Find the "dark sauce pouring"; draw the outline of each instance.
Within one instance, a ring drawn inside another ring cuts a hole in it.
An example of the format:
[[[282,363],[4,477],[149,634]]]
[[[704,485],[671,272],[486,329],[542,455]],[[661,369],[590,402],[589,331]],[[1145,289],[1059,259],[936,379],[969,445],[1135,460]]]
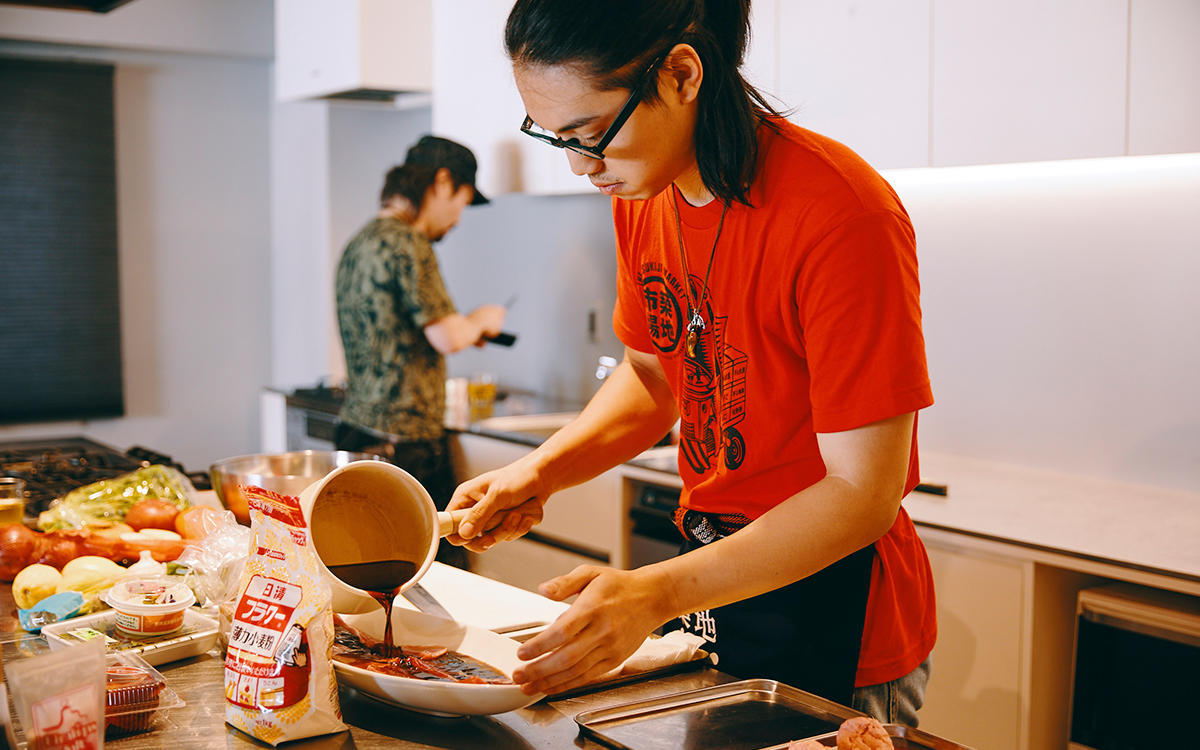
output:
[[[403,586],[415,577],[418,565],[410,561],[393,559],[340,565],[327,566],[330,573],[350,586],[368,592],[385,610],[385,629],[383,641],[387,658],[404,656],[403,649],[395,646],[393,637],[392,620],[392,612],[395,598]]]

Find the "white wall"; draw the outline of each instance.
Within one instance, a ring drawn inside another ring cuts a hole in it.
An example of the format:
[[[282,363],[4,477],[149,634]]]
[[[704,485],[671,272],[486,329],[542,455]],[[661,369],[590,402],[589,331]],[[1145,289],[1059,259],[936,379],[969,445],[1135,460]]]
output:
[[[138,444],[170,455],[190,469],[203,469],[213,460],[257,449],[257,390],[267,381],[269,360],[268,249],[268,130],[270,67],[266,60],[104,50],[0,41],[0,53],[107,61],[115,64],[115,102],[122,339],[127,416],[119,419],[0,427],[0,439],[82,434],[123,449]]]
[[[519,335],[514,347],[473,348],[448,358],[449,374],[466,376],[477,370],[491,370],[501,384],[564,399],[587,400],[599,386],[594,376],[599,355],[621,356],[623,349],[612,330],[611,317],[615,296],[616,259],[609,199],[599,194],[544,197],[509,195],[496,197],[490,205],[468,208],[457,226],[439,246],[438,253],[445,278],[457,305],[463,310],[487,303],[503,304],[516,295],[504,328]],[[588,315],[595,312],[595,338],[588,336]]]
[[[1194,490],[1200,487],[1200,393],[1195,380],[1200,368],[1200,210],[1200,154],[1191,154],[887,172],[916,226],[928,358],[936,404],[921,416],[921,444],[928,449],[1073,473]]]

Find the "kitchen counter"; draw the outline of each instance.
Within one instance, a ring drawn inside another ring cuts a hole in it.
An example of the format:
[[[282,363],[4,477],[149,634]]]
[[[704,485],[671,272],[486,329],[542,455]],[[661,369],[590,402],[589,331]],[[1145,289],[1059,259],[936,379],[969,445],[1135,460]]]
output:
[[[524,709],[494,716],[451,718],[434,717],[385,704],[346,687],[339,691],[340,706],[349,731],[286,744],[290,748],[458,748],[467,749],[596,748],[604,746],[579,736],[574,717],[580,712],[651,697],[730,682],[736,679],[711,668],[699,668],[564,699],[540,702]],[[223,654],[216,648],[202,655],[157,666],[169,685],[187,705],[166,711],[155,730],[106,742],[106,747],[130,749],[233,747],[260,748],[266,746],[224,724]],[[10,584],[0,584],[0,652],[5,663],[49,649],[44,639],[18,630]]]

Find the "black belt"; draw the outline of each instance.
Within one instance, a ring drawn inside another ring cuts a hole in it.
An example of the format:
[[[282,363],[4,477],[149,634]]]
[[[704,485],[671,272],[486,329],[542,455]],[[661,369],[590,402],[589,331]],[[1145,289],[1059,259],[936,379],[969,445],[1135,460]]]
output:
[[[708,513],[680,507],[676,509],[673,520],[677,528],[686,539],[701,544],[705,544],[730,535],[750,523],[753,519],[741,514]]]

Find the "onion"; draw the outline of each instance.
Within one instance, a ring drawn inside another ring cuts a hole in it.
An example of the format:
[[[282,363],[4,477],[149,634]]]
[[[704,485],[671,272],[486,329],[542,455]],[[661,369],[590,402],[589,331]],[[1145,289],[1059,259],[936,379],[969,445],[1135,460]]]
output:
[[[7,582],[12,581],[21,570],[34,561],[34,557],[40,549],[38,533],[19,523],[0,526],[0,579]]]
[[[124,522],[135,530],[140,530],[146,528],[154,528],[174,531],[174,522],[179,510],[172,503],[156,498],[147,498],[137,502],[126,512]]]
[[[43,550],[37,561],[50,565],[57,568],[61,568],[81,554],[81,542],[86,535],[72,531],[57,531],[44,534]]]

